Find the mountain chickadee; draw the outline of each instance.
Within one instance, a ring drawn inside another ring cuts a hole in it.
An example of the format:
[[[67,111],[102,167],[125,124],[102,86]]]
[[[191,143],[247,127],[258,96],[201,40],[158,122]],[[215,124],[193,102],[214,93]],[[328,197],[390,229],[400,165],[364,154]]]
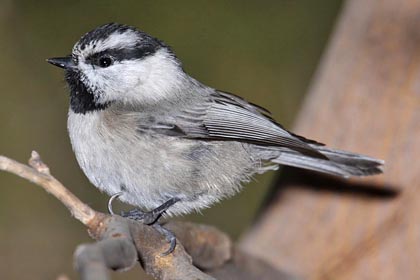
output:
[[[65,77],[70,89],[70,107],[68,115],[68,129],[73,149],[80,166],[93,185],[109,194],[125,202],[151,212],[133,211],[128,214],[153,225],[171,241],[171,248],[167,253],[173,250],[176,239],[156,222],[163,213],[170,215],[182,214],[205,208],[226,197],[232,196],[241,189],[241,184],[250,180],[254,174],[277,169],[279,164],[287,165],[345,177],[372,175],[382,172],[383,161],[357,154],[331,149],[317,142],[294,134],[286,130],[272,119],[268,111],[237,96],[208,87],[186,74],[174,53],[165,43],[131,26],[112,23],[98,27],[85,35],[74,45],[71,56],[47,59],[49,63],[65,69]]]

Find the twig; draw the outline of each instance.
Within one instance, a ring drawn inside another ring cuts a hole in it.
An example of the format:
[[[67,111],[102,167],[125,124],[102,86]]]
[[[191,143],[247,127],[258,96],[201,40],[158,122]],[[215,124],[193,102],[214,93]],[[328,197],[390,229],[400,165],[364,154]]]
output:
[[[40,186],[55,197],[65,205],[76,219],[77,219],[85,225],[89,224],[95,216],[98,213],[81,201],[66,188],[57,180],[49,174],[49,169],[42,161],[39,155],[36,151],[32,151],[29,161],[30,166],[25,165],[16,161],[0,155],[0,169],[12,173],[30,181]]]

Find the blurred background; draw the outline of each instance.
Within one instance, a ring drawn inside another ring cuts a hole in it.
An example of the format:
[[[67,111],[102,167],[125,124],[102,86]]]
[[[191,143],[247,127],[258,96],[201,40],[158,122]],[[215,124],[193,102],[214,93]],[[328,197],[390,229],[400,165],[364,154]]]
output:
[[[237,94],[270,110],[276,119],[289,128],[322,54],[341,4],[340,0],[313,1],[309,0],[253,1],[128,1],[117,3],[113,1],[20,1],[0,0],[0,132],[0,153],[25,163],[32,150],[37,150],[50,167],[52,174],[84,201],[99,211],[105,211],[108,197],[96,190],[83,175],[74,158],[66,131],[68,96],[62,71],[45,63],[46,58],[69,54],[73,45],[83,34],[101,24],[114,21],[135,26],[163,40],[171,46],[183,63],[186,71],[199,80],[213,87]],[[56,279],[59,274],[67,274],[72,280],[77,278],[72,266],[72,256],[77,244],[91,241],[84,227],[70,216],[64,207],[41,189],[13,175],[0,173],[0,279]],[[236,238],[250,225],[276,173],[272,172],[256,178],[241,194],[200,213],[181,218],[214,225]],[[113,275],[113,279],[139,279],[140,267],[128,273]]]

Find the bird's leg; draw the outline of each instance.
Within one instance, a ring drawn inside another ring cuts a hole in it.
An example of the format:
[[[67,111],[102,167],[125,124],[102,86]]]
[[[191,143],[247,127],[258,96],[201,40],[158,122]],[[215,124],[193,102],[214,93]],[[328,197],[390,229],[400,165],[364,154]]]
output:
[[[165,256],[173,252],[176,246],[176,238],[174,234],[169,230],[165,228],[157,222],[159,219],[166,210],[180,200],[179,198],[172,198],[167,201],[161,205],[151,211],[147,212],[142,211],[139,209],[134,209],[126,212],[122,212],[121,215],[123,217],[135,220],[140,221],[145,224],[151,226],[165,237],[165,238],[170,244],[170,248],[160,255]],[[108,210],[110,214],[114,214],[112,207],[112,202],[122,194],[122,192],[120,192],[111,196],[111,197],[108,203]]]
[[[122,212],[121,216],[131,219],[140,221],[144,223],[144,224],[151,225],[155,224],[165,211],[170,207],[180,200],[179,198],[172,198],[167,201],[161,205],[154,209],[148,212],[144,212],[137,208],[126,212]]]

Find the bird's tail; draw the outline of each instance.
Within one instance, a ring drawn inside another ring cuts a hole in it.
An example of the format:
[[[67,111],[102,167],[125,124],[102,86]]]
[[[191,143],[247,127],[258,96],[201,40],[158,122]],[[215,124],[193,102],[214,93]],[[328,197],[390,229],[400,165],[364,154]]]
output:
[[[288,150],[282,151],[279,156],[278,156],[270,161],[280,164],[302,168],[343,177],[358,176],[365,176],[378,174],[383,172],[384,161],[362,155],[339,150],[332,149],[314,144],[310,144],[311,147],[318,151],[326,157],[325,159],[321,158],[313,157],[296,152],[298,151]]]

